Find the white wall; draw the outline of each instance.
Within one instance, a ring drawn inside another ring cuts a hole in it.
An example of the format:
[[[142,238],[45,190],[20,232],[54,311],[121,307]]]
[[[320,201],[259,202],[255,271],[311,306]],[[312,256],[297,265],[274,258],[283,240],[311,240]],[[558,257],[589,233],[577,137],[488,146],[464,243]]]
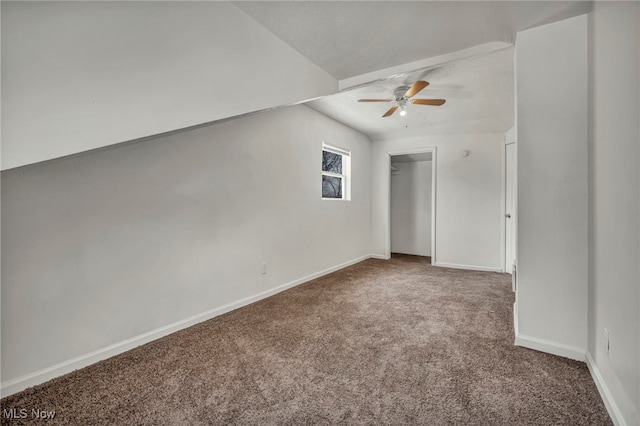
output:
[[[391,202],[390,206],[391,222],[391,252],[398,253],[425,256],[431,256],[431,233],[432,161],[411,161],[413,162],[392,163],[396,171],[391,174]]]
[[[2,170],[15,167],[258,110],[292,103],[337,91],[336,80],[228,2],[3,2],[1,27],[2,49]]]
[[[598,371],[602,380],[597,384],[607,389],[615,406],[612,415],[621,423],[632,425],[640,424],[640,323],[640,195],[640,30],[640,5],[636,2],[620,3],[596,2],[589,21],[590,57],[591,120],[589,143],[590,165],[589,200],[589,352],[592,368]],[[605,327],[610,332],[610,352],[606,351]]]
[[[366,137],[306,107],[296,106],[144,141],[123,145],[2,172],[2,319],[2,376],[4,392],[10,382],[27,383],[36,370],[58,366],[54,373],[65,372],[60,364],[78,357],[92,357],[92,351],[108,355],[128,348],[126,339],[133,339],[134,346],[145,340],[144,334],[185,324],[198,315],[211,316],[216,310],[314,274],[367,256],[370,252],[370,142]],[[323,141],[352,150],[352,201],[322,201],[321,196],[321,149]],[[267,275],[260,275],[262,262],[267,262]]]
[[[587,16],[583,15],[518,33],[516,48],[517,73],[518,157],[518,281],[517,290],[519,335],[515,337],[517,344],[583,360],[587,345],[587,72]]]
[[[437,153],[434,163],[436,170],[436,244],[435,255],[437,265],[498,271],[502,269],[501,250],[501,166],[501,153],[504,141],[504,134],[462,134],[458,135],[433,135],[417,138],[382,141],[372,143],[372,156],[371,235],[372,253],[382,257],[388,257],[389,237],[389,160],[388,151],[405,150],[436,147]],[[469,157],[461,157],[463,149],[470,152]]]

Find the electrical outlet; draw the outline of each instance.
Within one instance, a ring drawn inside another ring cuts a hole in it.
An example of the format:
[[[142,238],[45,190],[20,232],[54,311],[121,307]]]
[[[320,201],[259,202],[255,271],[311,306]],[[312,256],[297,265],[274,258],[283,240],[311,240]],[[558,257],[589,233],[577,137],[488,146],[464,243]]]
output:
[[[607,355],[609,355],[610,351],[610,333],[608,329],[606,328],[604,328],[605,342],[605,350]]]
[[[261,274],[267,274],[267,263],[262,263],[261,270]]]

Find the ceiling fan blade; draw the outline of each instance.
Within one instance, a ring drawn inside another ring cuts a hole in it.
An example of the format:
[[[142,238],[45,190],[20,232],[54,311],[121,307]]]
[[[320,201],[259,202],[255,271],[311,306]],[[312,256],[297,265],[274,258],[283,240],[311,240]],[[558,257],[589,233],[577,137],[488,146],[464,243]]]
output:
[[[422,105],[426,105],[439,106],[443,105],[446,101],[443,99],[415,99],[411,101],[413,104]]]
[[[398,108],[398,106],[396,105],[392,107],[381,117],[387,117],[392,115]]]
[[[393,99],[359,99],[358,102],[389,102],[393,101]]]
[[[415,82],[405,94],[404,96],[408,98],[414,96],[422,90],[429,85],[429,82],[421,80]]]

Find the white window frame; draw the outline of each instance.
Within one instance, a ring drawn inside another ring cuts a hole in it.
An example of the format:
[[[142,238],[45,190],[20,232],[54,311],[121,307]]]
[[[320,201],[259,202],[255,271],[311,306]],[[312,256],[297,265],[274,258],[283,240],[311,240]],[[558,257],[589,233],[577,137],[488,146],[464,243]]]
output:
[[[334,200],[342,201],[340,200],[351,201],[351,153],[350,151],[336,146],[327,144],[323,141],[322,146],[322,151],[325,151],[340,155],[342,156],[342,174],[335,173],[322,170],[321,171],[322,176],[342,178],[342,198],[328,198],[322,197],[322,200]]]

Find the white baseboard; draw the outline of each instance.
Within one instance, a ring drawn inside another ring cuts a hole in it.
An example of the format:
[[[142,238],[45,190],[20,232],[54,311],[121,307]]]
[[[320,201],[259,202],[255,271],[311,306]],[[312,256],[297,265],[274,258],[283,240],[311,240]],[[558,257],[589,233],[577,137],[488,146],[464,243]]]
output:
[[[492,272],[503,272],[501,267],[489,267],[473,265],[457,264],[453,263],[435,262],[434,266],[451,268],[469,270],[481,271]]]
[[[514,335],[517,336],[519,335],[519,323],[518,314],[517,309],[518,311],[518,307],[517,303],[514,303],[513,306],[513,317],[514,331]]]
[[[623,414],[616,403],[610,391],[603,378],[597,365],[589,352],[586,352],[586,363],[602,399],[613,422],[616,426],[620,426],[630,424],[630,423],[625,422]]]
[[[250,304],[288,289],[368,259],[373,256],[366,255],[326,269],[279,286],[222,306],[204,312],[125,340],[54,365],[1,383],[0,388],[0,396],[5,397],[17,393],[29,387],[34,386],[84,367],[127,351],[139,346],[194,325]]]
[[[547,340],[524,335],[516,333],[514,345],[523,347],[572,359],[580,361],[585,361],[585,350],[580,348],[570,346]]]
[[[389,260],[390,258],[389,256],[378,254],[372,254],[371,253],[370,258],[386,260]]]

